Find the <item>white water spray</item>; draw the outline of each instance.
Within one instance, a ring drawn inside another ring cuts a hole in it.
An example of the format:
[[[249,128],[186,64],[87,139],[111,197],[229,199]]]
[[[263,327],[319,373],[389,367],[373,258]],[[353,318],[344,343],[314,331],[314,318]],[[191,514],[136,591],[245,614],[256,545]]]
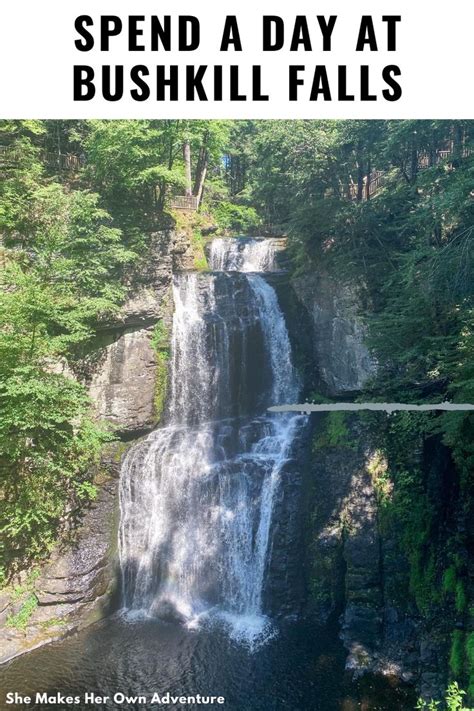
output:
[[[274,243],[268,239],[252,239],[248,238],[240,239],[217,238],[212,241],[210,251],[210,264],[211,268],[217,271],[262,272],[270,272],[277,271]]]
[[[299,392],[287,330],[274,289],[259,274],[189,273],[175,277],[173,290],[175,306],[172,339],[170,415],[168,425],[158,429],[131,450],[123,463],[120,490],[121,517],[119,543],[124,608],[135,613],[179,619],[190,627],[221,620],[234,638],[253,644],[265,638],[271,630],[263,602],[274,503],[284,467],[291,456],[292,443],[303,419],[299,414],[270,415],[265,411],[269,405],[295,401]],[[211,251],[211,268],[245,272],[262,272],[275,265],[270,241],[258,241],[214,240]]]

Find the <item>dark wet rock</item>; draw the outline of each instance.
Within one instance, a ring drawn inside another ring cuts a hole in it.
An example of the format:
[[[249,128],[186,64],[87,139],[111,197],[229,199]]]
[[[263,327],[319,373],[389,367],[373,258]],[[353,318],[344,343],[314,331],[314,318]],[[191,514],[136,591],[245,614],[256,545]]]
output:
[[[112,478],[101,487],[100,494],[87,511],[73,542],[65,549],[60,549],[52,555],[36,583],[36,594],[40,608],[44,606],[60,606],[71,603],[79,603],[84,604],[96,601],[108,593],[110,583],[113,578],[113,569],[114,561],[111,552],[114,542],[110,540],[115,512],[116,480]]]
[[[281,484],[274,504],[273,521],[269,549],[266,583],[263,593],[264,607],[272,617],[290,616],[301,612],[304,598],[304,578],[303,574],[304,558],[304,530],[300,513],[304,500],[303,474],[305,461],[304,444],[307,439],[306,433],[303,432],[293,457],[287,462],[281,473]]]
[[[326,623],[331,615],[343,613],[344,640],[349,648],[354,640],[359,641],[359,630],[366,620],[371,619],[370,642],[374,647],[377,640],[376,632],[380,623],[380,609],[382,601],[380,570],[380,542],[377,521],[377,505],[375,493],[367,467],[367,454],[358,432],[352,432],[353,442],[348,442],[347,447],[314,446],[319,433],[324,427],[324,417],[316,416],[314,422],[315,435],[311,465],[312,473],[312,495],[313,501],[311,539],[308,543],[311,559],[311,568],[309,576],[310,608],[321,623]]]
[[[372,482],[373,460],[370,441],[365,433],[351,426],[351,447],[313,447],[311,467],[313,482],[310,531],[311,537],[307,544],[309,563],[309,611],[321,624],[338,614],[341,638],[347,650],[346,669],[355,680],[365,674],[376,674],[397,679],[415,685],[423,698],[442,698],[446,682],[446,660],[449,655],[449,642],[436,625],[429,630],[407,603],[406,591],[400,587],[406,584],[407,562],[401,558],[390,531],[380,531],[377,500]],[[315,432],[322,428],[323,416],[316,416]]]
[[[218,233],[219,227],[216,225],[211,225],[211,226],[203,228],[201,232],[203,236],[207,236]]]

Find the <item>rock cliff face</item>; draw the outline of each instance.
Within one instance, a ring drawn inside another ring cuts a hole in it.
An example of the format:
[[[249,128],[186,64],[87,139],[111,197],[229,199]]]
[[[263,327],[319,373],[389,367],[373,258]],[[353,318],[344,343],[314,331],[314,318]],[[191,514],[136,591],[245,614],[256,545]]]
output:
[[[333,446],[318,442],[326,421],[326,415],[315,415],[312,454],[308,472],[310,512],[306,538],[308,594],[308,613],[323,625],[335,617],[339,622],[340,636],[347,650],[346,669],[356,678],[365,673],[376,673],[413,683],[426,698],[441,697],[446,683],[445,661],[448,652],[445,636],[425,626],[408,600],[408,589],[400,589],[400,581],[405,579],[407,561],[402,558],[393,538],[393,532],[381,526],[378,500],[375,488],[377,461],[374,445],[355,416],[351,418],[346,443]]]
[[[37,605],[24,631],[6,626],[2,633],[4,640],[0,657],[0,663],[17,655],[58,638],[70,631],[87,625],[105,615],[110,611],[115,592],[117,511],[116,499],[117,483],[120,466],[120,446],[109,447],[107,459],[103,462],[98,480],[99,494],[82,517],[79,526],[54,551],[38,577],[29,586],[29,595],[34,595]],[[5,624],[8,614],[16,614],[24,603],[24,595],[12,604],[6,595],[3,606],[0,600],[0,623]]]
[[[281,474],[282,480],[274,505],[272,526],[266,575],[266,584],[263,592],[264,610],[273,617],[293,616],[303,611],[305,595],[303,570],[305,562],[305,518],[302,514],[306,509],[308,503],[305,488],[305,472],[308,466],[309,427],[305,429],[292,453],[292,457],[283,468]]]
[[[98,366],[94,370],[89,385],[89,392],[100,416],[124,435],[134,435],[150,430],[155,423],[154,398],[156,358],[151,342],[152,328],[128,329],[120,332],[116,340],[103,348]]]
[[[324,395],[337,396],[359,392],[369,377],[375,373],[376,365],[365,344],[366,330],[358,312],[358,303],[356,295],[345,286],[341,286],[334,278],[322,273],[311,273],[292,279],[292,285],[297,297],[309,314],[312,328],[312,353],[314,366],[317,370],[319,385]]]
[[[381,625],[382,590],[380,548],[380,539],[377,522],[377,503],[374,488],[367,467],[367,453],[362,433],[357,431],[346,445],[328,446],[318,445],[318,434],[325,425],[325,416],[315,417],[310,481],[311,479],[313,504],[310,549],[310,602],[313,614],[324,624],[333,614],[342,614],[342,631],[344,640],[351,655],[367,656],[376,648],[380,637]],[[349,659],[349,667],[353,667],[353,660]]]
[[[118,433],[129,439],[151,430],[156,423],[155,400],[156,370],[156,356],[151,344],[153,329],[157,321],[171,322],[172,308],[170,287],[173,273],[193,266],[193,257],[191,247],[185,233],[165,231],[150,236],[150,246],[147,260],[134,278],[134,289],[113,322],[103,324],[92,354],[84,362],[83,380],[87,385],[100,417],[111,423]]]
[[[391,531],[385,530],[380,521],[378,498],[375,488],[374,463],[376,447],[358,416],[349,417],[347,435],[333,445],[320,437],[329,422],[326,415],[312,415],[313,435],[306,475],[306,499],[310,502],[306,528],[307,611],[323,625],[334,619],[339,621],[340,636],[347,650],[346,669],[356,677],[368,672],[392,676],[414,684],[425,698],[440,697],[446,682],[445,660],[448,654],[444,636],[425,628],[408,599],[408,590],[399,591],[400,580],[406,580],[407,561],[401,558]],[[305,392],[314,388],[326,396],[352,399],[375,372],[376,365],[364,342],[366,330],[359,316],[356,296],[327,274],[312,273],[292,278],[291,285],[301,307],[287,317],[300,324],[291,331],[297,347],[303,350],[302,361],[311,364],[304,371],[311,376]],[[423,468],[423,458],[420,450],[416,465]]]

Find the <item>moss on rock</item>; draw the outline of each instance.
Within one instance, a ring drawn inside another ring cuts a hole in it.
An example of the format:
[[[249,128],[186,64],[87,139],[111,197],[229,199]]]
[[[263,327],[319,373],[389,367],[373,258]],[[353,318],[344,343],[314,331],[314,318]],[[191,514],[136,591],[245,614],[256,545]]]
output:
[[[151,341],[152,346],[155,352],[156,362],[154,403],[156,423],[160,422],[165,408],[168,389],[168,370],[170,355],[170,336],[169,329],[162,319],[155,324]]]

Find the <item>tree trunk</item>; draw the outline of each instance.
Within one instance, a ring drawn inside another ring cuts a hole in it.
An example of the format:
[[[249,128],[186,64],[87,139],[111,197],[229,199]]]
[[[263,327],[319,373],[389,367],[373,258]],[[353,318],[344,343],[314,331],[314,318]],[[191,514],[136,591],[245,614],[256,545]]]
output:
[[[201,202],[203,194],[204,186],[206,177],[207,169],[207,155],[202,167],[199,177],[199,181],[196,192],[197,201],[199,206]]]
[[[185,140],[183,147],[183,154],[185,165],[185,179],[186,183],[185,186],[185,193],[188,197],[192,196],[192,188],[191,165],[191,152],[189,140]]]
[[[370,198],[370,194],[371,174],[371,163],[370,158],[369,156],[368,161],[366,179],[365,191],[365,195],[367,202]]]
[[[198,198],[198,208],[201,201],[203,193],[204,183],[205,182],[208,164],[208,157],[207,144],[208,136],[207,133],[204,137],[199,153],[195,177],[193,194]]]
[[[463,148],[463,133],[460,120],[453,123],[452,162],[454,166],[458,166],[460,160],[462,156]]]
[[[362,163],[359,161],[357,165],[357,201],[359,202],[363,200],[363,181],[364,175]]]
[[[412,138],[411,149],[411,166],[410,175],[411,183],[414,184],[416,180],[418,171],[418,155],[416,139]]]

